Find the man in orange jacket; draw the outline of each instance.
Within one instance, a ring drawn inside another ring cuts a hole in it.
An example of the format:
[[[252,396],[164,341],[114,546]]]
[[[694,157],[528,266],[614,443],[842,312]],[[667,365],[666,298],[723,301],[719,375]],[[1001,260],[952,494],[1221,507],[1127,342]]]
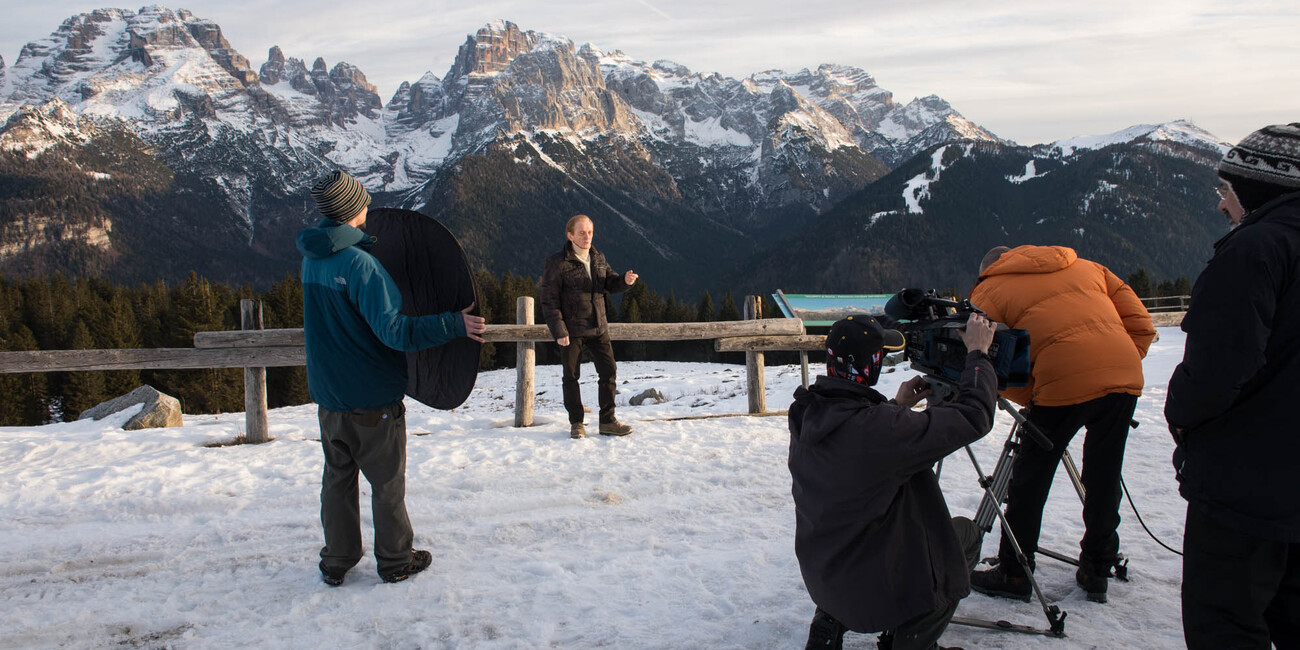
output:
[[[1029,408],[1027,418],[1054,443],[1050,451],[1033,444],[1023,444],[1014,459],[1007,497],[1006,520],[1033,568],[1045,502],[1064,450],[1081,427],[1086,427],[1082,480],[1086,494],[1083,510],[1085,527],[1076,579],[1092,601],[1105,602],[1108,579],[1117,560],[1121,470],[1129,425],[1144,384],[1141,362],[1156,334],[1148,312],[1131,288],[1101,264],[1078,258],[1074,250],[1066,247],[1025,245],[1014,249],[996,247],[985,256],[970,301],[995,321],[1029,331],[1032,380],[1026,387],[1006,389],[1002,395]],[[1005,534],[1000,544],[998,565],[994,569],[972,573],[972,588],[983,593],[1029,601],[1032,588]]]

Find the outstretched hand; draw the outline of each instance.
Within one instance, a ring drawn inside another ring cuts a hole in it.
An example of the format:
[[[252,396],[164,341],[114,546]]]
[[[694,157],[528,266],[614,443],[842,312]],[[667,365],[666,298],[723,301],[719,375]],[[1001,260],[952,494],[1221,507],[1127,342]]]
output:
[[[997,324],[979,313],[971,313],[962,335],[963,342],[968,351],[979,351],[987,354],[992,343]]]
[[[913,407],[921,401],[931,396],[933,392],[928,382],[922,376],[916,376],[901,384],[895,398],[895,402],[899,405],[909,409]]]
[[[634,285],[640,275],[631,270],[627,270],[623,276],[625,284],[629,286]]]
[[[470,312],[474,309],[476,303],[472,303],[460,312],[462,316],[467,337],[482,344],[485,340],[482,336],[486,331],[486,322],[484,317],[472,315]]]

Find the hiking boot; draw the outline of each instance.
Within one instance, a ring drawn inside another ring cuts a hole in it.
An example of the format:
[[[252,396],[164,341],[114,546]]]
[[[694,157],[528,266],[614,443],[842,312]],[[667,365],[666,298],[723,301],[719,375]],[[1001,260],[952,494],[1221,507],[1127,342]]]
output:
[[[1027,577],[1011,575],[1004,571],[1001,565],[988,570],[971,572],[970,580],[972,589],[980,593],[992,596],[1012,599],[1027,602],[1031,600],[1032,587]]]
[[[341,586],[344,582],[347,571],[345,570],[341,572],[333,571],[327,569],[323,561],[318,565],[320,572],[322,581],[326,584],[332,587]]]
[[[616,420],[612,420],[608,422],[601,422],[599,426],[599,432],[601,435],[614,436],[625,436],[632,433],[632,427],[621,423]]]
[[[383,574],[379,574],[384,583],[394,583],[404,581],[412,575],[423,571],[431,565],[432,559],[431,552],[424,550],[414,550],[411,555],[411,558],[407,565],[389,573]]]
[[[1081,560],[1076,575],[1076,583],[1087,593],[1087,600],[1098,603],[1107,603],[1107,597],[1108,579],[1111,575],[1110,566],[1101,567]]]
[[[571,423],[570,439],[581,439],[585,437],[585,427],[583,423]]]
[[[810,627],[809,636],[804,650],[842,650],[843,640],[847,627],[818,607]]]

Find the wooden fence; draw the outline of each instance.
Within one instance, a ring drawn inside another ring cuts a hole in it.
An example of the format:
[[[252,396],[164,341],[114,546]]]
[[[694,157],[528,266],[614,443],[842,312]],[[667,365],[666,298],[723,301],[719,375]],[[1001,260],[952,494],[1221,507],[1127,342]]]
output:
[[[15,373],[147,369],[170,369],[245,368],[246,440],[255,443],[268,441],[266,367],[305,366],[305,337],[302,329],[262,329],[262,309],[259,301],[241,300],[241,330],[195,333],[193,348],[166,348],[87,350],[48,350],[0,352],[0,373]],[[824,335],[806,335],[801,319],[763,318],[758,296],[747,296],[744,305],[745,320],[677,323],[609,323],[611,340],[665,341],[714,339],[716,351],[746,352],[748,413],[765,414],[764,351],[800,351],[804,386],[809,384],[806,352],[824,349]],[[517,343],[515,427],[527,427],[533,424],[535,343],[553,341],[546,326],[533,324],[533,297],[518,297],[516,324],[488,324],[484,340]],[[1188,295],[1142,299],[1149,303],[1157,326],[1178,326],[1187,305]]]
[[[1177,296],[1164,296],[1144,298],[1139,298],[1150,313],[1167,312],[1186,312],[1190,304],[1190,296],[1186,295],[1181,295]]]
[[[241,300],[241,330],[195,333],[194,348],[113,349],[107,350],[48,350],[0,352],[0,373],[16,373],[145,369],[245,368],[246,439],[252,443],[268,441],[265,368],[305,365],[305,339],[302,329],[262,329],[262,311],[259,301]],[[761,319],[758,297],[748,296],[745,301],[747,320],[679,323],[609,323],[611,340],[665,341],[714,339],[717,351],[746,351],[750,413],[764,413],[763,350],[820,349],[823,337],[805,337],[802,322],[796,319]],[[517,301],[517,324],[489,324],[483,338],[489,342],[513,342],[518,344],[515,426],[531,426],[533,418],[535,343],[553,340],[546,326],[532,324],[533,297],[520,297]]]

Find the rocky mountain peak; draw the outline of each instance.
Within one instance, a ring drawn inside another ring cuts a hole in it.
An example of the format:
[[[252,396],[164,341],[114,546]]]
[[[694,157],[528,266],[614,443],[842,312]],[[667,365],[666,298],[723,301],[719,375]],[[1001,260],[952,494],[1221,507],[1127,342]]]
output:
[[[285,67],[286,59],[281,49],[278,45],[270,48],[268,52],[268,59],[261,67],[259,71],[259,77],[263,83],[271,85],[277,84],[284,79]]]
[[[515,23],[497,20],[488,24],[467,39],[465,44],[461,46],[451,71],[447,76],[490,75],[502,71],[519,55],[532,50],[541,37],[538,33],[530,31],[522,31]]]
[[[189,32],[217,63],[245,86],[258,83],[258,74],[251,70],[249,62],[245,57],[234,50],[222,34],[221,28],[212,21],[195,19],[186,11],[182,10]]]
[[[78,116],[65,101],[55,98],[39,106],[26,105],[14,112],[0,129],[0,150],[24,155],[29,158],[34,158],[50,148],[62,144],[77,145],[89,142],[96,129],[89,119]]]

